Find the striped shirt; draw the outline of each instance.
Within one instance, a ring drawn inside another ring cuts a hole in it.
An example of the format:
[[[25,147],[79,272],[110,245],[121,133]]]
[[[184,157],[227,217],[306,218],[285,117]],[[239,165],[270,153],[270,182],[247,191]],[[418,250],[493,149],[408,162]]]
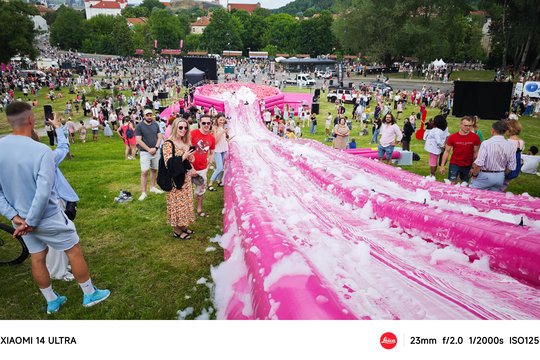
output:
[[[484,171],[496,172],[508,170],[513,171],[516,167],[516,148],[513,144],[500,135],[496,135],[481,143],[477,159],[473,162],[480,167]]]

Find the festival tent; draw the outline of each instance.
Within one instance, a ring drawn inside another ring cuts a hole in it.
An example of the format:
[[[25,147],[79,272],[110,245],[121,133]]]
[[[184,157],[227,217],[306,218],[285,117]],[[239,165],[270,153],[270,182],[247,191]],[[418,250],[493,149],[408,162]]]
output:
[[[203,80],[205,76],[205,72],[198,69],[199,68],[193,67],[190,71],[186,72],[185,76],[185,80],[186,80],[191,84],[195,84]]]
[[[280,62],[284,60],[286,60],[286,58],[284,57],[277,57],[276,56],[275,61],[279,63]]]
[[[441,59],[437,60],[436,58],[436,60],[432,62],[432,65],[436,68],[442,67],[446,65],[446,63]]]

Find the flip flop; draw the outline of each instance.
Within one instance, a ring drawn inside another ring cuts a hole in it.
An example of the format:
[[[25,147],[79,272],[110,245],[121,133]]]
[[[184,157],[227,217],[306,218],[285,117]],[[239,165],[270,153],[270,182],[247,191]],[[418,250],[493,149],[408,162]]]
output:
[[[209,216],[207,213],[203,212],[199,212],[197,213],[199,217],[201,217],[208,218]]]
[[[213,187],[213,186],[210,186],[206,189],[209,191],[211,191],[214,192],[218,190]]]
[[[190,235],[194,234],[194,231],[189,229],[186,229],[182,231],[184,233]]]
[[[190,238],[190,235],[184,232],[183,232],[180,234],[179,234],[175,232],[173,232],[173,237],[176,238],[183,240],[186,240]]]
[[[224,183],[222,182],[221,182],[217,185],[220,187],[224,187]]]

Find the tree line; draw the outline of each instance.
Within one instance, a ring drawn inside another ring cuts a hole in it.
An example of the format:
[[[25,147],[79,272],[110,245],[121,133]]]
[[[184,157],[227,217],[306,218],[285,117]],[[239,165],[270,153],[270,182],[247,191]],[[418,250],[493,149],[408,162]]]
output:
[[[125,56],[134,54],[135,49],[143,49],[148,56],[153,53],[155,39],[158,53],[162,48],[178,49],[183,39],[184,51],[207,51],[211,53],[220,53],[225,50],[258,51],[267,51],[271,55],[286,53],[290,55],[307,54],[314,56],[329,54],[348,54],[361,55],[366,62],[383,62],[387,64],[408,59],[423,63],[442,57],[446,62],[483,61],[494,67],[512,65],[516,68],[528,67],[536,68],[540,59],[540,34],[535,27],[540,21],[540,2],[536,0],[336,0],[325,2],[325,10],[314,13],[314,1],[303,1],[308,8],[299,16],[283,13],[277,13],[261,8],[250,14],[244,11],[229,12],[220,7],[212,9],[212,19],[202,35],[190,33],[190,24],[208,11],[200,9],[167,9],[157,0],[145,0],[141,5],[124,9],[121,17],[99,16],[86,20],[83,13],[64,6],[46,18],[51,25],[51,43],[63,49],[74,49],[85,52],[109,54]],[[35,31],[22,28],[30,26],[27,21],[20,21],[15,32],[10,24],[15,15],[32,12],[29,7],[17,1],[0,3],[0,25],[4,29],[0,38],[2,48],[7,50],[11,46],[19,46],[21,53],[32,53],[26,41],[9,42],[3,34],[9,31],[12,38],[30,38]],[[491,40],[488,54],[482,47],[482,30],[489,16],[490,21],[489,30]],[[147,22],[128,28],[126,17],[146,17]]]

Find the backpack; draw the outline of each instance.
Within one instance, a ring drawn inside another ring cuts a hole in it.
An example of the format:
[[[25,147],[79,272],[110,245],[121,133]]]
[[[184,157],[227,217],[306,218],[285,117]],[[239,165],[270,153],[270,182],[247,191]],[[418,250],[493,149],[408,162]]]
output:
[[[161,155],[158,166],[157,183],[160,188],[164,191],[168,192],[173,189],[173,182],[165,163],[163,153],[163,149],[161,149]],[[174,156],[175,153],[175,146],[173,142],[169,140],[165,141],[171,143],[172,147],[172,152]]]
[[[126,136],[129,140],[130,139],[134,137],[133,130],[131,128],[127,128],[126,131]]]

